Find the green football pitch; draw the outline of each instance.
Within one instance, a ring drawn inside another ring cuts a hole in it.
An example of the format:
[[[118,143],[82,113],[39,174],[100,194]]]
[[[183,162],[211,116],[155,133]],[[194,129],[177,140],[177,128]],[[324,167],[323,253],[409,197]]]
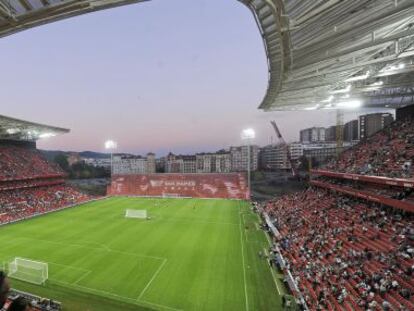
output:
[[[226,310],[230,311],[281,310],[281,296],[283,292],[283,283],[259,254],[268,249],[269,243],[264,233],[260,230],[258,216],[251,211],[248,202],[223,200],[122,198],[118,197],[94,202],[13,224],[0,227],[0,261],[6,263],[17,257],[48,263],[49,278],[45,285],[34,285],[12,279],[12,287],[61,301],[65,310],[115,311],[124,310]],[[151,219],[147,220],[125,218],[125,209],[146,209]]]

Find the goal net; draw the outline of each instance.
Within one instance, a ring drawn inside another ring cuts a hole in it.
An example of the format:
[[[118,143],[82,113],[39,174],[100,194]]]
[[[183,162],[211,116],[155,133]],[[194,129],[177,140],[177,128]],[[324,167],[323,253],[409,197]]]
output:
[[[125,217],[128,218],[132,218],[147,219],[147,210],[139,210],[127,209],[126,212]]]
[[[27,259],[21,258],[16,257],[15,259],[8,263],[8,275],[9,277],[17,279],[31,283],[39,285],[44,284],[48,278],[48,264],[43,262],[35,261]]]

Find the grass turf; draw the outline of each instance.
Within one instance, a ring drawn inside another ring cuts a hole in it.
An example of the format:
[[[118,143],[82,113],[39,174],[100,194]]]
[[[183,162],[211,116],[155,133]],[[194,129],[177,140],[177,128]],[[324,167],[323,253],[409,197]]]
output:
[[[7,262],[16,256],[46,262],[49,266],[49,280],[45,286],[37,286],[12,279],[13,287],[62,301],[65,310],[113,311],[118,310],[235,310],[239,311],[268,310],[281,310],[281,292],[284,286],[271,273],[266,260],[259,258],[258,252],[268,248],[266,237],[258,227],[258,217],[250,211],[248,203],[228,200],[111,198],[39,217],[0,228],[0,262]],[[125,209],[146,209],[152,220],[125,219]]]

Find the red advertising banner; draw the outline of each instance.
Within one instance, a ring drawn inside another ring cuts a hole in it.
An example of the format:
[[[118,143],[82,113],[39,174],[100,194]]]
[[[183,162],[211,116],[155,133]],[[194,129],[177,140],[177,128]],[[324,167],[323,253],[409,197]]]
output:
[[[365,175],[342,173],[335,172],[324,170],[311,170],[311,175],[318,175],[336,178],[343,179],[358,181],[373,183],[384,185],[393,186],[398,186],[408,188],[414,188],[414,179],[391,178],[379,176]]]
[[[414,204],[408,202],[385,197],[368,191],[356,190],[352,188],[343,186],[334,185],[329,183],[312,180],[310,183],[313,185],[320,187],[337,191],[345,194],[363,199],[374,202],[379,203],[399,209],[404,210],[410,212],[414,212]]]
[[[246,178],[244,174],[240,173],[232,174],[149,174],[127,175],[113,175],[111,184],[108,188],[108,195],[154,196],[152,197],[167,196],[206,198],[245,199],[248,199],[248,191]]]

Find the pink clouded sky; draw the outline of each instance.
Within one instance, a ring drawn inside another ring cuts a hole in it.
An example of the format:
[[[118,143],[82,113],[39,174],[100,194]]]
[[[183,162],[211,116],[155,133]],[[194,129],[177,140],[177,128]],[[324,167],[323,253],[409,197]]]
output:
[[[267,87],[267,68],[263,45],[255,22],[249,10],[236,0],[155,0],[150,2],[89,14],[29,30],[0,40],[1,66],[0,84],[2,88],[1,114],[69,128],[72,133],[39,142],[39,148],[82,151],[87,150],[102,151],[104,141],[109,138],[117,140],[120,151],[138,153],[154,152],[164,154],[171,150],[177,153],[215,150],[241,144],[240,133],[244,127],[254,127],[257,132],[257,144],[267,144],[273,133],[269,121],[275,119],[289,142],[297,140],[299,129],[315,125],[332,125],[335,121],[335,113],[331,111],[264,113],[257,109]],[[357,114],[348,112],[345,116],[346,121],[354,118]]]

